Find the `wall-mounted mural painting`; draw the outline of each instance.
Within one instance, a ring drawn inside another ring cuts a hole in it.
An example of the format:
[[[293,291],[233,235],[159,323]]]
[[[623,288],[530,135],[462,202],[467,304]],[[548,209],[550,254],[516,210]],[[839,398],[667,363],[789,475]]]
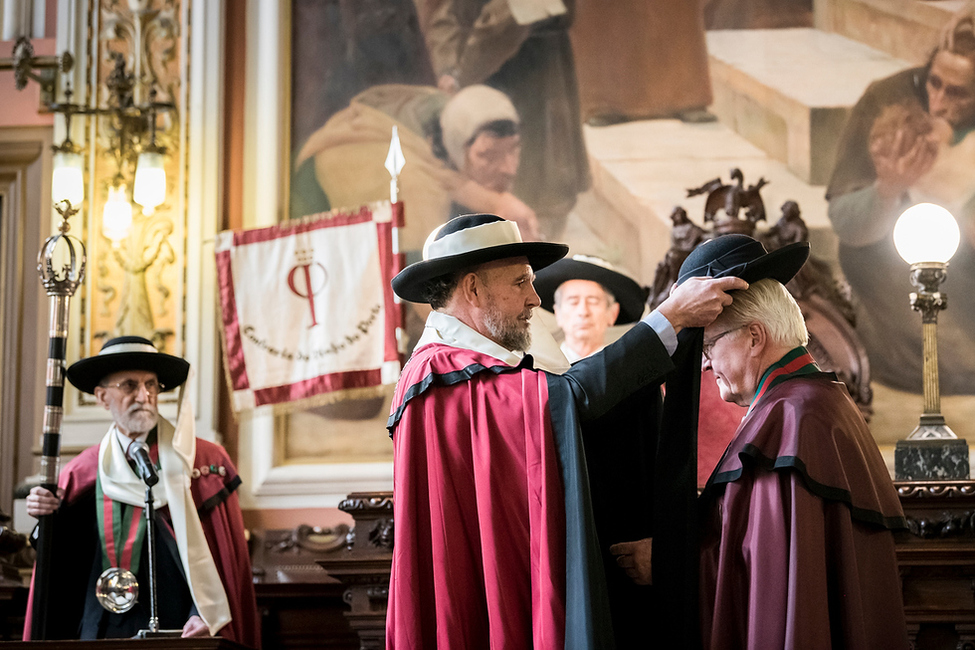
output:
[[[962,243],[947,272],[948,309],[939,315],[941,385],[948,422],[961,437],[975,435],[975,295],[966,289],[975,273],[975,35],[958,2],[900,2],[881,9],[866,0],[807,0],[686,0],[330,0],[292,0],[289,214],[295,217],[389,198],[389,175],[383,167],[393,125],[397,126],[407,162],[399,181],[407,219],[400,240],[408,262],[417,260],[427,233],[453,215],[478,211],[498,213],[518,222],[526,238],[567,241],[573,253],[596,254],[630,271],[647,286],[671,244],[672,215],[678,205],[690,221],[703,228],[706,191],[690,197],[687,192],[741,169],[738,179],[758,184],[768,213],[758,233],[801,214],[814,254],[837,279],[868,361],[874,404],[873,431],[882,444],[906,437],[921,410],[921,317],[909,307],[909,269],[892,248],[891,230],[898,214],[910,204],[930,200],[951,209],[962,227]],[[332,405],[291,415],[283,425],[279,452],[285,462],[389,459],[392,448],[381,434],[389,404],[377,399]],[[410,308],[406,327],[414,341],[426,314],[422,308]],[[723,209],[716,219],[738,218]]]

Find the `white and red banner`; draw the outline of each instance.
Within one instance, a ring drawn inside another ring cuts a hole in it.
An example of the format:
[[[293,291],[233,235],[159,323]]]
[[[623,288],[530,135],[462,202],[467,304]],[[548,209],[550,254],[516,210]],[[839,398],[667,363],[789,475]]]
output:
[[[384,384],[396,383],[400,365],[395,332],[402,322],[402,306],[394,300],[389,280],[401,269],[400,256],[393,253],[393,228],[402,225],[402,204],[385,202],[364,206],[352,211],[338,210],[259,229],[218,233],[215,250],[226,359],[235,411],[270,405],[307,405],[367,394]]]

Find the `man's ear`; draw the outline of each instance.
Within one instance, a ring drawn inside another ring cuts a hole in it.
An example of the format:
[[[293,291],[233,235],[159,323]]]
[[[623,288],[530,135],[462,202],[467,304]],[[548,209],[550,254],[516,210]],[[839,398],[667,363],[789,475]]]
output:
[[[476,273],[470,272],[463,276],[458,284],[458,288],[465,302],[471,304],[475,304],[479,301],[478,293],[481,287],[479,278]]]
[[[749,351],[752,356],[757,356],[763,353],[768,343],[769,339],[767,330],[763,324],[756,322],[752,322],[745,328],[749,341]]]
[[[609,326],[613,326],[617,319],[619,315],[620,309],[620,305],[618,302],[614,302],[610,307],[608,311],[609,319]]]
[[[110,409],[108,404],[104,397],[107,391],[106,387],[100,386],[96,386],[94,389],[94,395],[97,403],[103,406],[106,410]]]

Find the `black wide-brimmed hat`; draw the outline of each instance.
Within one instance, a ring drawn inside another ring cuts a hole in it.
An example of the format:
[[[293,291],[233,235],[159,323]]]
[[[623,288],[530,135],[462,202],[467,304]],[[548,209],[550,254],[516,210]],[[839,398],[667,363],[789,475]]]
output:
[[[766,278],[771,278],[785,284],[794,277],[809,256],[809,242],[798,242],[785,246],[769,253],[758,240],[743,234],[729,234],[717,237],[699,246],[689,254],[681,266],[676,284],[680,284],[692,277],[738,277],[751,283]]]
[[[86,393],[93,394],[95,388],[106,376],[120,371],[141,370],[155,373],[164,390],[172,390],[185,382],[189,370],[190,364],[182,358],[159,352],[148,339],[136,336],[122,336],[107,341],[97,355],[80,360],[71,365],[66,372],[67,379],[77,388]]]
[[[609,262],[597,257],[582,255],[576,255],[571,258],[561,259],[537,273],[534,284],[541,301],[541,306],[548,311],[554,311],[554,295],[559,286],[568,280],[589,280],[601,285],[614,296],[621,309],[614,324],[619,325],[635,322],[642,317],[647,293],[633,278],[615,269]]]
[[[427,284],[432,279],[495,260],[524,256],[535,271],[545,267],[564,257],[568,250],[567,245],[544,242],[523,242],[517,224],[489,214],[474,214],[453,218],[432,234],[433,240],[428,239],[423,252],[423,260],[405,268],[392,279],[392,288],[399,297],[412,302],[423,303],[428,302]]]

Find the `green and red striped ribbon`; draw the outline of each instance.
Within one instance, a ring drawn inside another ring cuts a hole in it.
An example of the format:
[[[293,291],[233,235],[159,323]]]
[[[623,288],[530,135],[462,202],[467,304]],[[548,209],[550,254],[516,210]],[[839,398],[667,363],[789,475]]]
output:
[[[754,397],[749,407],[749,413],[769,389],[793,377],[823,372],[808,351],[802,345],[790,351],[777,362],[768,368],[760,380]]]
[[[134,574],[138,573],[142,546],[147,528],[142,506],[133,506],[112,500],[103,494],[100,472],[96,480],[96,506],[99,536],[103,552],[103,570],[114,567],[130,570]],[[110,535],[106,534],[110,530]]]

